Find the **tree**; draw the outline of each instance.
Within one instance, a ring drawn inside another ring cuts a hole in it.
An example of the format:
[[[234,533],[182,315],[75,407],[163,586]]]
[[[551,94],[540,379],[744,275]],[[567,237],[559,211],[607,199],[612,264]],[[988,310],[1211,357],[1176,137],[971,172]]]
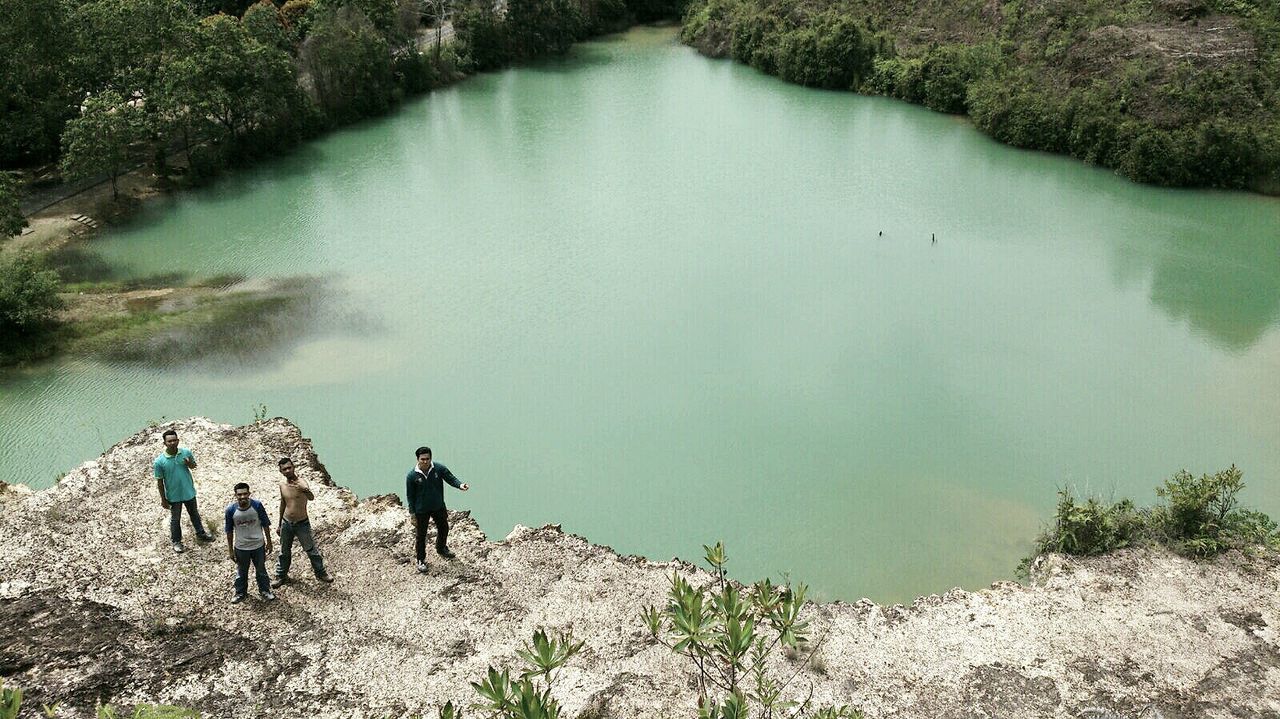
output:
[[[242,22],[250,37],[265,46],[272,47],[287,51],[289,45],[279,9],[269,0],[261,0],[248,8],[243,15]]]
[[[281,8],[281,18],[290,41],[293,46],[299,45],[306,36],[310,25],[310,12],[312,5],[312,0],[287,0]]]
[[[56,311],[63,305],[58,295],[59,279],[56,273],[46,269],[31,255],[22,255],[12,259],[0,259],[0,349],[0,360],[9,361],[26,356],[54,324]]]
[[[147,123],[143,112],[136,102],[127,100],[114,90],[106,90],[86,99],[80,115],[67,123],[63,136],[63,154],[61,165],[64,175],[71,180],[106,174],[110,177],[114,200],[119,198],[117,179],[124,172],[133,146],[148,136]]]
[[[91,92],[111,88],[126,98],[150,96],[163,63],[189,53],[195,27],[196,19],[189,7],[179,0],[89,0],[73,10],[72,22],[78,40],[75,61],[80,78],[80,86]]]
[[[508,0],[506,20],[511,39],[511,44],[515,57],[522,59],[530,59],[546,54],[565,54],[574,42],[582,38],[583,20],[578,8],[568,0]]]
[[[188,166],[190,166],[192,141],[209,122],[204,102],[204,95],[198,66],[191,56],[168,62],[161,70],[151,102],[158,129],[162,138],[176,136],[181,139]]]
[[[426,11],[427,0],[396,0],[396,24],[395,31],[388,37],[394,47],[401,48],[412,47],[416,50],[418,29],[422,24]]]
[[[469,60],[470,65],[476,70],[485,71],[499,68],[511,61],[511,41],[507,23],[494,9],[489,0],[478,0],[467,5],[459,12],[454,24],[462,49],[460,54]]]
[[[435,36],[433,50],[434,56],[438,59],[441,53],[444,23],[450,20],[457,8],[457,0],[422,0],[421,5],[422,9],[421,18],[431,26],[435,28]]]
[[[365,17],[382,36],[390,40],[399,28],[398,16],[399,12],[397,0],[314,0],[313,7],[319,15],[332,17],[345,8],[349,8],[357,10]]]
[[[266,45],[254,39],[239,20],[222,14],[202,20],[196,32],[196,50],[192,57],[191,80],[197,108],[211,118],[225,131],[227,139],[235,142],[243,131],[274,121],[289,108],[291,99],[297,94],[297,84],[288,54],[279,48]]]
[[[302,66],[310,77],[318,104],[331,119],[342,121],[386,111],[394,89],[391,54],[386,40],[359,8],[349,5],[320,15],[314,19],[308,36],[301,49],[300,58]]]
[[[68,5],[60,0],[0,0],[0,168],[43,162],[56,157],[63,126],[74,115],[78,94],[71,82],[68,64],[74,42],[66,11]]]
[[[27,222],[21,211],[18,199],[17,184],[9,173],[0,171],[0,240],[18,234],[23,228],[27,226]]]

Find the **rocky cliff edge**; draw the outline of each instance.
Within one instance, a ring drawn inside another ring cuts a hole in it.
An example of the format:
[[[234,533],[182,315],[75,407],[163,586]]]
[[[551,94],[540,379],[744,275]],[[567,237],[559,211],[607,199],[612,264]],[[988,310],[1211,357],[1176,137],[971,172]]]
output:
[[[692,565],[627,557],[552,527],[515,529],[502,541],[490,541],[467,513],[454,513],[453,562],[436,561],[426,577],[412,570],[412,526],[399,501],[390,495],[359,500],[330,477],[300,429],[280,418],[238,428],[196,418],[149,428],[68,473],[57,486],[41,491],[0,483],[0,680],[26,691],[26,708],[58,702],[61,717],[91,716],[96,703],[165,703],[192,707],[211,717],[272,716],[342,717],[431,716],[446,699],[468,703],[476,698],[468,685],[492,666],[513,666],[514,651],[537,627],[571,629],[586,647],[564,670],[556,689],[568,717],[671,719],[696,716],[690,667],[650,640],[638,614],[642,606],[663,603],[671,571],[694,573]],[[814,667],[801,670],[795,686],[821,702],[849,703],[872,717],[1280,717],[1280,562],[1272,555],[1193,562],[1157,549],[1087,559],[1044,558],[1031,587],[1001,581],[980,592],[953,591],[886,608],[867,601],[812,605],[815,635],[828,635]],[[275,457],[289,455],[317,490],[310,516],[336,583],[322,586],[310,578],[305,556],[295,554],[295,577],[274,603],[228,604],[233,569],[218,525],[212,545],[190,542],[184,555],[173,554],[149,467],[169,426],[198,452],[197,486],[205,519],[219,523],[235,482],[248,480],[275,515]]]

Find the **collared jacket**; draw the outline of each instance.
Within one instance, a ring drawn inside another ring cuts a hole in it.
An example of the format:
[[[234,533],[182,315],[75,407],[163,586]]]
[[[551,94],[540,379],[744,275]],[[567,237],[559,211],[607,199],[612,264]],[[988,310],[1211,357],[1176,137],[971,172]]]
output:
[[[411,513],[424,514],[444,509],[443,485],[444,481],[456,488],[461,488],[462,482],[455,477],[444,464],[434,463],[426,476],[416,466],[409,471],[406,477],[406,506]]]

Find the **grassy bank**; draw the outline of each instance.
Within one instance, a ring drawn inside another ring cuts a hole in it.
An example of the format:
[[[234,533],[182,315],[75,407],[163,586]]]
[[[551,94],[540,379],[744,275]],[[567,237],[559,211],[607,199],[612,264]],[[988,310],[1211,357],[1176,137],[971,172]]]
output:
[[[925,0],[914,4],[879,0],[695,0],[686,13],[681,38],[707,55],[732,58],[789,81],[807,85],[891,96],[944,112],[966,114],[987,134],[1010,145],[1071,155],[1086,162],[1111,168],[1134,181],[1170,186],[1233,188],[1280,194],[1280,4],[1265,0],[1014,0],[996,4],[981,0]]]
[[[249,360],[282,351],[303,334],[320,298],[334,291],[324,279],[307,277],[248,282],[244,277],[229,275],[200,278],[177,274],[122,279],[98,256],[74,244],[47,253],[39,259],[27,254],[11,261],[0,256],[0,274],[11,280],[0,293],[0,313],[5,341],[0,349],[0,366],[28,364],[62,354],[157,365],[208,360]],[[22,325],[12,321],[15,316],[23,319]]]

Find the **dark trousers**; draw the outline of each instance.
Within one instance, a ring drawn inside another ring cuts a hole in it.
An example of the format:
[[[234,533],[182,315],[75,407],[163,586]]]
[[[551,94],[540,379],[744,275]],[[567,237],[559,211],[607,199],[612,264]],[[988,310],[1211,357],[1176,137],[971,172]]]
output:
[[[436,540],[435,544],[437,552],[441,552],[447,549],[447,540],[449,529],[448,510],[443,508],[434,512],[415,514],[416,520],[416,540],[415,544],[416,560],[425,562],[425,547],[428,525],[428,520],[434,520],[437,528]]]
[[[196,499],[193,498],[184,502],[174,502],[170,504],[171,517],[170,524],[171,541],[176,543],[182,541],[181,519],[183,507],[186,507],[188,516],[198,537],[207,537],[208,533],[201,520]]]
[[[308,557],[315,575],[319,577],[326,575],[322,556],[315,543],[308,518],[294,523],[286,518],[281,518],[279,535],[280,539],[280,550],[276,567],[276,577],[286,577],[290,568],[292,547],[296,538]]]
[[[256,549],[250,550],[235,549],[235,553],[237,569],[237,575],[235,581],[235,591],[237,595],[243,595],[247,593],[248,571],[250,563],[254,565],[256,583],[260,593],[266,593],[270,591],[270,584],[266,566],[266,558],[265,545]]]

